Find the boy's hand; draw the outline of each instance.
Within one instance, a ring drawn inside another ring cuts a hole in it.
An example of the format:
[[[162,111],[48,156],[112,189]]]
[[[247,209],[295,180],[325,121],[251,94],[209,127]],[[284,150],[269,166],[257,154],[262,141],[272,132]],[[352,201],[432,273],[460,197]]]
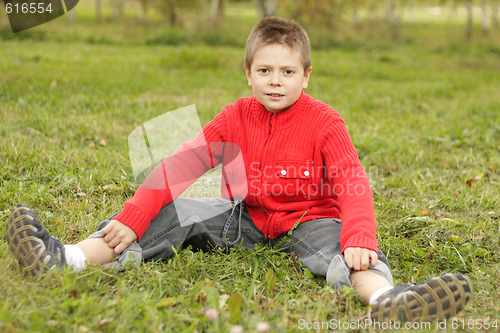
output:
[[[104,240],[108,243],[109,247],[113,248],[115,253],[120,253],[124,251],[131,243],[137,239],[137,236],[133,230],[124,224],[116,220],[112,220],[108,225],[101,230],[101,232],[104,236]]]
[[[351,269],[358,270],[367,270],[369,266],[373,267],[377,264],[378,260],[378,256],[376,252],[365,248],[353,247],[349,247],[344,250],[344,257],[347,264]]]

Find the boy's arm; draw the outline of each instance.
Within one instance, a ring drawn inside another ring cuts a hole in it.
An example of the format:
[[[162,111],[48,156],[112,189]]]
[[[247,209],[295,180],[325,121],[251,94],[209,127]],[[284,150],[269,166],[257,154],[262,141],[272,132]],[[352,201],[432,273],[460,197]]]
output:
[[[197,179],[207,171],[220,163],[219,151],[214,151],[208,143],[225,141],[221,128],[225,128],[225,120],[222,113],[204,127],[197,137],[183,144],[181,148],[161,162],[151,173],[141,185],[131,199],[125,202],[123,210],[114,218],[133,230],[139,240],[150,224],[162,208],[170,203]]]
[[[359,164],[342,168],[337,173],[333,180],[337,191],[337,199],[340,206],[342,223],[342,227],[340,239],[342,252],[349,248],[356,247],[363,248],[378,252],[376,233],[376,223],[372,192],[368,180],[368,178],[362,166]]]
[[[367,176],[359,160],[357,152],[348,133],[344,123],[340,118],[328,125],[327,129],[323,132],[322,145],[322,152],[325,165],[328,171],[328,179],[334,187],[341,210],[342,226],[340,241],[343,254],[349,247],[346,260],[354,267],[365,267],[367,261],[374,255],[369,251],[378,252],[376,236],[376,224],[372,193],[370,187]]]

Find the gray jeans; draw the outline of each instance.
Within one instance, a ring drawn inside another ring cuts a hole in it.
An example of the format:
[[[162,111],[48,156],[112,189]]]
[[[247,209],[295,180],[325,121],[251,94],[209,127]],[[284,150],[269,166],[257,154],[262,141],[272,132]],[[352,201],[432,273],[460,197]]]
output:
[[[295,254],[303,262],[303,266],[313,273],[324,276],[328,284],[336,288],[341,288],[345,285],[351,286],[349,279],[351,271],[347,265],[341,252],[340,241],[341,221],[337,219],[326,218],[309,221],[299,224],[290,235],[284,234],[273,240],[266,239],[264,235],[254,224],[243,202],[235,202],[223,199],[213,198],[179,198],[172,203],[163,208],[152,222],[138,243],[134,243],[121,254],[117,255],[118,260],[123,259],[129,251],[136,253],[143,261],[156,261],[166,259],[174,255],[177,247],[184,247],[192,246],[193,249],[207,251],[216,247],[228,249],[237,246],[241,246],[250,250],[254,250],[256,244],[277,245],[284,251]],[[378,254],[379,260],[377,266],[368,268],[383,276],[393,283],[392,276],[387,259],[379,249]],[[99,225],[98,231],[105,227],[114,217],[110,217]],[[102,237],[99,231],[89,237]]]

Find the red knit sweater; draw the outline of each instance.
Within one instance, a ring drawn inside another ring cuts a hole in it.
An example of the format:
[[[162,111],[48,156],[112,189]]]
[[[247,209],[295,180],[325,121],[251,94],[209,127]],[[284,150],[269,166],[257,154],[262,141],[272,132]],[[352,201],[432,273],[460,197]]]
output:
[[[207,170],[222,162],[220,143],[234,143],[241,149],[248,192],[244,199],[255,225],[269,238],[274,238],[291,229],[296,223],[327,217],[342,219],[341,246],[343,251],[348,247],[361,247],[377,251],[376,224],[372,194],[366,174],[358,159],[357,152],[339,114],[323,102],[303,93],[290,109],[280,113],[270,113],[253,96],[239,99],[233,104],[226,106],[220,114],[207,124],[196,138],[187,142],[173,154],[165,159],[148,177],[131,199],[125,202],[123,211],[114,218],[133,229],[139,239],[162,207],[168,204]],[[238,193],[246,193],[234,187],[228,190],[224,182],[221,190],[224,196],[230,198]]]

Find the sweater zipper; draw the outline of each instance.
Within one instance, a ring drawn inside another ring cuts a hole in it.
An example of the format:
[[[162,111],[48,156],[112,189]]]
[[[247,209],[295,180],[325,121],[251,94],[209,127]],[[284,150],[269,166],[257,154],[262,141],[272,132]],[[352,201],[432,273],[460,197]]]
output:
[[[260,157],[261,177],[261,186],[263,186],[263,181],[264,175],[263,168],[264,154],[266,153],[266,149],[271,135],[273,125],[273,121],[275,114],[273,113],[270,118],[269,123],[269,128],[267,137],[265,142],[262,148],[261,159]],[[262,207],[264,203],[262,199],[262,196],[259,196],[259,203]],[[267,238],[270,238],[270,235],[268,231]],[[268,220],[269,222],[269,217]]]
[[[269,128],[265,143],[264,144],[262,148],[261,159],[260,157],[261,175],[261,182],[262,182],[264,175],[262,168],[263,166],[264,154],[266,153],[266,149],[271,135],[273,123],[274,113],[273,113],[270,118],[269,123]]]

